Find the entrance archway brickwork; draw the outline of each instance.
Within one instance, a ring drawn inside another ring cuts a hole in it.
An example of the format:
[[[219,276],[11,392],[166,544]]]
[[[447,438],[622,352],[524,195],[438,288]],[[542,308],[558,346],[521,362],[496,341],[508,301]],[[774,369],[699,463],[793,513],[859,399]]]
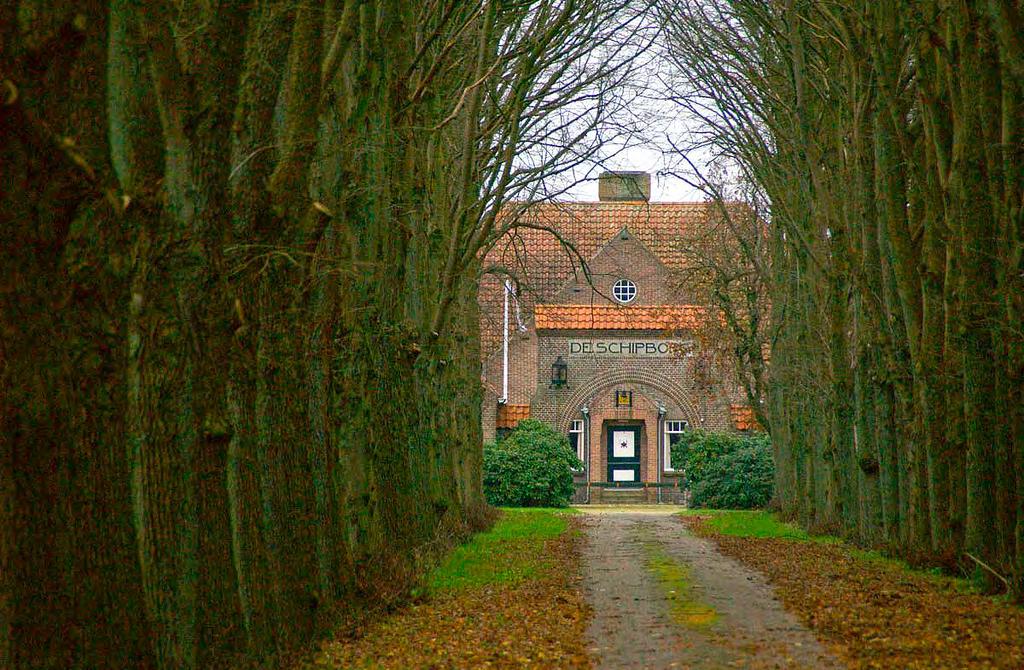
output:
[[[685,416],[673,417],[686,420],[696,427],[700,424],[701,416],[691,394],[680,384],[658,371],[647,369],[639,369],[633,367],[608,370],[588,380],[577,388],[569,389],[569,395],[560,406],[555,424],[560,431],[567,432],[571,420],[579,417],[582,407],[592,399],[616,386],[635,385],[653,400],[662,395],[667,402],[681,409]]]

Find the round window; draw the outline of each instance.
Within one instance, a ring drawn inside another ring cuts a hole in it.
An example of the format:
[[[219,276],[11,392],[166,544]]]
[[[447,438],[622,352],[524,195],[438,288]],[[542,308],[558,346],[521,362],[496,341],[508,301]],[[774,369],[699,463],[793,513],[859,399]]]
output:
[[[634,282],[626,279],[621,279],[616,281],[612,288],[612,295],[619,302],[624,304],[632,302],[637,297],[637,288]]]

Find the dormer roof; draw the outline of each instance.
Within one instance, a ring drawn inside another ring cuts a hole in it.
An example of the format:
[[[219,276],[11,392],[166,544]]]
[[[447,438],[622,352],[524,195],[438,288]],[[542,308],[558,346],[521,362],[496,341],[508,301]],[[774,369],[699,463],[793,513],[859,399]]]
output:
[[[521,227],[513,230],[496,243],[484,259],[485,266],[500,266],[510,271],[520,284],[519,302],[523,314],[531,314],[534,304],[554,302],[561,288],[578,276],[582,278],[580,256],[589,262],[611,241],[624,231],[648,249],[668,269],[680,269],[684,263],[683,241],[702,227],[708,216],[710,206],[704,203],[612,202],[537,203],[518,214],[518,220],[534,227]],[[482,310],[481,335],[484,355],[500,346],[503,291],[503,278],[488,274],[482,279],[478,297]],[[578,255],[571,255],[561,240],[571,243]]]

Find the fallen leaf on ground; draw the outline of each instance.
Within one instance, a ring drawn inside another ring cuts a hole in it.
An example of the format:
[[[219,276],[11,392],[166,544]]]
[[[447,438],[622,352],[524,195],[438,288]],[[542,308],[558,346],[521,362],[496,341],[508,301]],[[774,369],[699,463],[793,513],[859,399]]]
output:
[[[1021,670],[1024,666],[1024,610],[994,598],[957,591],[954,580],[909,571],[892,562],[868,560],[858,556],[851,546],[774,538],[746,538],[721,535],[709,529],[699,517],[679,517],[695,534],[712,539],[722,552],[763,573],[774,586],[781,601],[855,669],[919,669],[924,670],[1003,669]]]
[[[544,557],[548,567],[539,576],[515,583],[490,585],[444,593],[406,607],[367,627],[362,636],[328,641],[303,668],[459,669],[480,668],[557,668],[578,669],[591,668],[591,663],[585,644],[585,634],[589,611],[580,589],[580,546],[579,519],[571,519],[569,531],[545,543]]]

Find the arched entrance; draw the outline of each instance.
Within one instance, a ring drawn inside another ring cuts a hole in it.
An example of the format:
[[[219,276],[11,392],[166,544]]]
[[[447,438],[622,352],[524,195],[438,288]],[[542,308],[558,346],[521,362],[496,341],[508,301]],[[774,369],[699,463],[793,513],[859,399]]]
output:
[[[621,386],[631,386],[643,391],[646,396],[660,403],[667,408],[670,404],[679,409],[682,414],[680,418],[696,425],[701,422],[701,416],[690,394],[678,382],[666,375],[655,371],[638,371],[634,369],[613,369],[588,380],[573,391],[562,407],[558,415],[556,426],[562,431],[567,431],[572,420],[579,417],[583,408],[590,405],[597,396]]]
[[[672,488],[680,477],[671,470],[667,428],[700,424],[699,408],[682,385],[666,375],[655,372],[622,369],[609,371],[575,388],[557,417],[556,426],[584,445],[581,455],[586,467],[578,483],[586,488],[586,499],[613,494],[633,502],[661,500],[663,491]]]

